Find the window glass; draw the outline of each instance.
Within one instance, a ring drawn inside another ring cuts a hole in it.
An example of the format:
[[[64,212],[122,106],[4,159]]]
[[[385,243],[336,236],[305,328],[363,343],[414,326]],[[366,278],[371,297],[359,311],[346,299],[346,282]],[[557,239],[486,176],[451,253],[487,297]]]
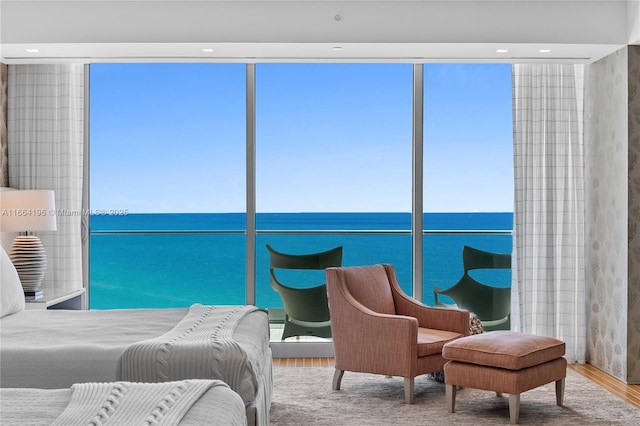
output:
[[[281,252],[301,254],[343,246],[343,266],[391,263],[396,267],[400,284],[411,294],[411,186],[412,124],[412,66],[408,64],[258,64],[256,69],[257,127],[257,225],[256,264],[257,302],[261,307],[277,308],[282,306],[281,298],[269,285],[269,260],[266,244]],[[282,280],[293,286],[307,287],[324,283],[324,272],[282,271]]]
[[[456,283],[463,273],[462,249],[465,244],[485,251],[511,254],[513,211],[513,148],[511,64],[427,64],[424,68],[424,225],[424,276],[423,299],[428,305],[434,302],[433,287],[447,289]],[[485,283],[497,286],[511,286],[511,271],[476,271],[476,278]]]
[[[243,304],[245,300],[245,100],[245,66],[241,64],[92,64],[90,70],[90,163],[91,207],[90,300],[91,308],[118,308],[186,306],[196,302],[214,304]]]

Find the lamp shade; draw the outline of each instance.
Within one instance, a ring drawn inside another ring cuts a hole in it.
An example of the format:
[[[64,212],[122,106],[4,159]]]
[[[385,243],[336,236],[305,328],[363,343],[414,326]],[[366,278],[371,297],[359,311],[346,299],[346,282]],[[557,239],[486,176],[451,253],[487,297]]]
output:
[[[5,232],[57,231],[54,191],[48,190],[16,190],[14,191],[4,191],[0,192],[0,230]]]

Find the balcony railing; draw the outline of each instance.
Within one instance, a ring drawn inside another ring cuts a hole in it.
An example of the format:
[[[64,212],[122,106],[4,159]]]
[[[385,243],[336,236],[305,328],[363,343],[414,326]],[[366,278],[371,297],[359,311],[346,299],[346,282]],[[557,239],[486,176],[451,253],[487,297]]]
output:
[[[194,303],[228,305],[245,304],[247,281],[255,286],[256,305],[270,309],[272,342],[279,342],[282,331],[282,304],[278,294],[270,287],[268,275],[269,265],[268,254],[265,247],[267,243],[283,251],[300,253],[324,250],[340,245],[344,248],[343,265],[347,266],[389,262],[395,266],[399,282],[408,295],[412,293],[412,239],[410,230],[306,230],[256,230],[255,247],[256,277],[245,278],[246,234],[244,230],[125,230],[91,230],[91,270],[90,304],[93,309],[188,306]],[[424,230],[423,235],[423,272],[422,300],[427,304],[433,304],[433,286],[447,288],[458,280],[462,272],[461,252],[464,244],[487,250],[506,253],[511,251],[512,230]],[[317,285],[325,280],[322,271],[282,271],[292,273],[287,282],[300,282],[301,286]],[[308,343],[313,346],[296,345],[296,356],[302,356],[307,351],[330,356],[331,346],[317,346],[317,339],[302,339],[290,338],[299,343]],[[483,278],[503,285],[510,285],[511,275],[493,271],[493,276]],[[276,343],[274,350],[287,352]]]
[[[187,305],[194,302],[224,304],[245,303],[246,278],[244,274],[245,248],[246,236],[244,230],[91,230],[91,305],[97,307],[155,307],[164,296],[163,306]],[[257,230],[256,235],[256,277],[248,280],[256,285],[256,304],[263,307],[282,307],[279,298],[268,283],[268,254],[264,248],[267,243],[282,251],[296,253],[324,250],[339,245],[344,247],[343,266],[379,263],[392,263],[396,268],[399,281],[406,292],[412,294],[411,232],[407,230]],[[432,300],[432,287],[437,286],[446,288],[455,282],[461,273],[461,252],[464,244],[491,251],[511,252],[511,230],[425,230],[423,234],[424,270],[423,299],[428,305]],[[134,300],[123,303],[128,297]]]

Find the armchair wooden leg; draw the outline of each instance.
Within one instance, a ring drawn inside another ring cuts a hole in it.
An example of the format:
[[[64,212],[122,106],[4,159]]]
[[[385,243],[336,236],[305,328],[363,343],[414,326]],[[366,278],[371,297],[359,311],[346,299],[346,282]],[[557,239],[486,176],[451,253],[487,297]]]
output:
[[[556,392],[556,399],[558,407],[563,405],[563,400],[565,384],[565,380],[564,378],[555,382]]]
[[[510,423],[513,424],[517,424],[519,421],[520,398],[520,394],[509,394],[509,401]]]
[[[454,413],[455,411],[455,407],[456,391],[457,387],[455,385],[447,384],[445,389],[447,404],[447,409],[449,413]]]
[[[342,378],[344,374],[344,370],[341,370],[336,368],[334,374],[332,386],[333,391],[334,390],[340,390],[341,382]]]
[[[414,378],[412,377],[405,377],[404,379],[405,401],[406,404],[413,404],[414,390]]]

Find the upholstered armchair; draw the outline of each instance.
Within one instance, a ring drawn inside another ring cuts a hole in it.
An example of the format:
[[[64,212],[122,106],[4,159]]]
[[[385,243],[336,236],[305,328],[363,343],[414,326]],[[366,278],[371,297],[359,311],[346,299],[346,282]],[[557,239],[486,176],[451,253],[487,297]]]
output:
[[[360,372],[404,377],[405,403],[413,404],[414,378],[418,375],[442,370],[446,360],[441,355],[444,343],[469,335],[469,312],[465,310],[429,307],[406,295],[397,282],[395,271],[392,265],[374,265],[358,267],[334,267],[326,269],[327,287],[334,347],[335,369],[332,389],[339,391],[344,371]]]

